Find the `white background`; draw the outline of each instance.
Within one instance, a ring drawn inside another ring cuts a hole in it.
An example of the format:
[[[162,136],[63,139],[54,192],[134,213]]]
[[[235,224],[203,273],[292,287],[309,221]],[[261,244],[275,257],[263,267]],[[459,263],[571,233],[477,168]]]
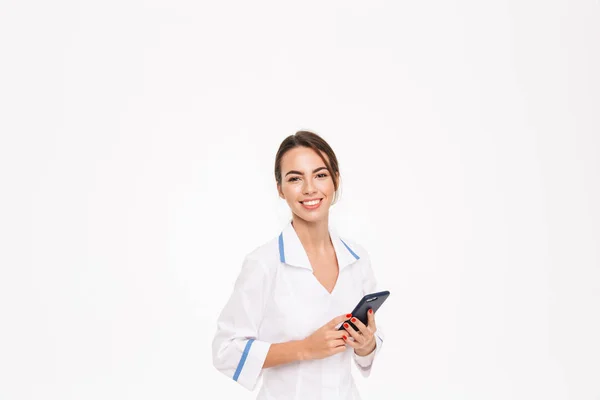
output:
[[[274,155],[282,139],[300,129],[311,129],[322,135],[336,151],[342,171],[343,198],[331,211],[331,224],[370,251],[376,276],[392,294],[377,318],[386,328],[386,342],[369,379],[356,378],[364,399],[600,399],[600,62],[600,7],[598,1],[303,1],[248,1],[226,2],[157,0],[153,1],[3,1],[0,13],[0,399],[251,399],[255,396],[212,368],[211,347],[216,318],[231,291],[245,254],[276,235],[290,216],[286,203],[277,197],[273,174]]]

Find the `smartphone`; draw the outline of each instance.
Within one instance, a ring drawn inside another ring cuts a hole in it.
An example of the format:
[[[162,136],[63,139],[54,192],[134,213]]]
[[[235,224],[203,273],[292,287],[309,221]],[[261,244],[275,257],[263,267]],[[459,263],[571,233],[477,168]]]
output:
[[[361,299],[352,312],[352,317],[359,319],[364,324],[368,327],[368,319],[367,314],[369,309],[373,309],[373,312],[376,312],[390,295],[390,291],[383,291],[365,295],[362,299]],[[351,327],[357,331],[360,331],[349,319],[344,323],[348,323]],[[337,330],[344,330],[343,322]]]

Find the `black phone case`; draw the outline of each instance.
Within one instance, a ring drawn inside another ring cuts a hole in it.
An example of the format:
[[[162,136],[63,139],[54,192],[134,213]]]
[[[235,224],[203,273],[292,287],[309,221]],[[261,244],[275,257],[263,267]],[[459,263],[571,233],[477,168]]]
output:
[[[352,317],[359,319],[364,324],[368,327],[368,320],[367,313],[369,309],[373,309],[373,313],[377,311],[388,297],[391,293],[388,291],[382,291],[366,295],[361,299],[352,312]],[[357,331],[359,330],[349,319],[344,323],[348,323],[351,327]],[[343,323],[337,330],[344,330]]]

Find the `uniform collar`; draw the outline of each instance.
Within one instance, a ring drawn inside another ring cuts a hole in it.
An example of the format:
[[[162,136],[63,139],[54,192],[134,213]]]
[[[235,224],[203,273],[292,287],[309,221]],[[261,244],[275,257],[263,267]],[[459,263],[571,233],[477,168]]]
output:
[[[279,236],[279,254],[281,262],[290,265],[312,270],[307,254],[290,220]],[[337,234],[330,226],[329,231],[330,237],[337,257],[340,270],[350,264],[360,259],[360,256],[351,249]]]

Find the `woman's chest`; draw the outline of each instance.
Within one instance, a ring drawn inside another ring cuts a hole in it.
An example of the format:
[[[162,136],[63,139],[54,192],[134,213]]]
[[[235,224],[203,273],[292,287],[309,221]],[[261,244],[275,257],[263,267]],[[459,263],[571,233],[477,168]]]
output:
[[[333,318],[342,314],[350,313],[356,304],[363,295],[362,280],[358,265],[350,265],[338,272],[331,294],[324,286],[317,276],[309,269],[282,265],[276,274],[266,306],[259,333],[267,340],[276,341],[285,341],[301,339],[305,338]]]

